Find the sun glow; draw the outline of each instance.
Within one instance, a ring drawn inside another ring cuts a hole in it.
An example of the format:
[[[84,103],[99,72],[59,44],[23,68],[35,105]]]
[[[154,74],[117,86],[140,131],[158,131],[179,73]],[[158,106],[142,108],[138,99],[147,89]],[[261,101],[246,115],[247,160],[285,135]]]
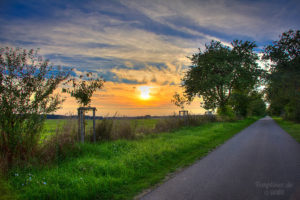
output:
[[[147,100],[151,98],[150,93],[150,89],[153,87],[147,86],[141,86],[139,87],[140,93],[140,99],[145,100]]]

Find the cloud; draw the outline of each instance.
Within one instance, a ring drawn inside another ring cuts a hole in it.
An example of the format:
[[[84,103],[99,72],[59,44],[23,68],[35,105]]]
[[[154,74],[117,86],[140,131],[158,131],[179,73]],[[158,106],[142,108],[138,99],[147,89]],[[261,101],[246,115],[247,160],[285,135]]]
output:
[[[187,57],[197,52],[197,48],[204,48],[204,44],[213,39],[218,40],[227,45],[234,39],[248,39],[258,41],[260,47],[277,38],[279,34],[291,28],[299,28],[299,2],[292,0],[284,1],[271,1],[199,0],[160,0],[142,1],[138,0],[86,1],[28,1],[22,1],[4,2],[0,8],[0,46],[17,46],[25,48],[40,48],[40,53],[54,64],[69,67],[74,67],[77,75],[89,71],[93,72],[97,77],[103,77],[106,81],[104,89],[95,96],[94,103],[103,109],[103,105],[111,110],[120,109],[133,114],[134,105],[140,110],[144,108],[145,114],[150,109],[166,111],[167,107],[176,109],[170,104],[170,99],[175,91],[180,91],[180,83],[184,72],[191,63]],[[136,88],[141,85],[152,85],[156,98],[152,98],[151,105],[146,102],[136,102]],[[64,108],[71,110],[72,100],[68,100],[69,104],[64,104]]]
[[[295,27],[299,29],[299,23],[296,16],[300,17],[297,13],[300,7],[299,3],[296,1],[285,1],[284,3],[281,1],[257,1],[213,0],[198,1],[184,0],[169,0],[161,1],[157,0],[149,1],[140,1],[136,0],[130,1],[123,0],[122,3],[130,7],[133,7],[140,11],[153,20],[163,24],[178,28],[194,34],[206,35],[224,39],[231,39],[234,37],[248,37],[257,40],[261,40],[271,36],[272,38],[284,30]]]

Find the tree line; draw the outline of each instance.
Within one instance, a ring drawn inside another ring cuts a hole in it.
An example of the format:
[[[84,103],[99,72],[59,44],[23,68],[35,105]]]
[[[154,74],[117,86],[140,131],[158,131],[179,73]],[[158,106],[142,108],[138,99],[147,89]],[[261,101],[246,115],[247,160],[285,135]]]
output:
[[[189,57],[192,63],[182,79],[184,91],[183,95],[175,94],[172,101],[178,106],[183,108],[184,103],[189,103],[197,96],[203,98],[202,107],[208,110],[216,110],[219,115],[226,117],[257,115],[266,115],[266,107],[265,100],[269,105],[267,112],[271,115],[280,115],[289,120],[300,121],[300,89],[299,85],[300,77],[299,50],[300,43],[299,30],[290,30],[283,33],[278,40],[267,46],[260,52],[255,51],[256,46],[255,42],[248,41],[234,40],[230,46],[225,45],[218,41],[212,41],[206,45],[204,50],[199,49],[199,52]],[[258,65],[258,61],[264,61],[265,65],[263,69]],[[260,59],[258,53],[263,54]]]

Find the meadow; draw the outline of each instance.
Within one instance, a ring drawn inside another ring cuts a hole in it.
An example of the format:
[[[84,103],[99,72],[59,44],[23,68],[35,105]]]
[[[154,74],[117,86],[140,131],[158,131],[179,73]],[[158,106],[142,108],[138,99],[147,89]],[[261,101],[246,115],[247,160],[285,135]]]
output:
[[[32,199],[131,199],[144,190],[162,181],[166,175],[190,164],[201,158],[220,145],[237,133],[257,120],[259,118],[248,118],[243,120],[232,122],[221,122],[205,123],[199,126],[189,127],[183,127],[177,130],[169,132],[148,134],[143,137],[137,139],[129,140],[120,139],[112,141],[97,142],[96,144],[86,143],[84,144],[76,143],[75,147],[66,153],[64,159],[57,159],[54,163],[40,167],[34,165],[11,170],[8,176],[8,184],[4,184],[2,189],[7,198]],[[45,127],[49,134],[64,121],[48,120]],[[152,120],[138,120],[132,124],[147,124],[152,127],[156,122]]]

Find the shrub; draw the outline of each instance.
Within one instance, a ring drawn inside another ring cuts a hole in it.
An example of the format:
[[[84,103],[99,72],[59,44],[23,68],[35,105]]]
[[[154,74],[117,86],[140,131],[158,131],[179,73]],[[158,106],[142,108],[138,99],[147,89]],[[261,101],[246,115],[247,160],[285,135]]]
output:
[[[236,120],[236,116],[232,108],[233,107],[231,107],[227,105],[227,107],[226,105],[223,109],[219,109],[217,110],[217,114],[218,116],[220,121],[232,121]]]
[[[2,162],[2,167],[8,169],[20,163],[26,162],[35,152],[40,131],[41,131],[46,114],[57,110],[62,100],[58,95],[53,94],[58,85],[68,77],[70,72],[62,71],[58,68],[53,74],[53,67],[49,65],[49,61],[44,59],[40,56],[33,49],[28,51],[19,48],[15,49],[6,47],[7,48],[0,48],[0,151]]]

